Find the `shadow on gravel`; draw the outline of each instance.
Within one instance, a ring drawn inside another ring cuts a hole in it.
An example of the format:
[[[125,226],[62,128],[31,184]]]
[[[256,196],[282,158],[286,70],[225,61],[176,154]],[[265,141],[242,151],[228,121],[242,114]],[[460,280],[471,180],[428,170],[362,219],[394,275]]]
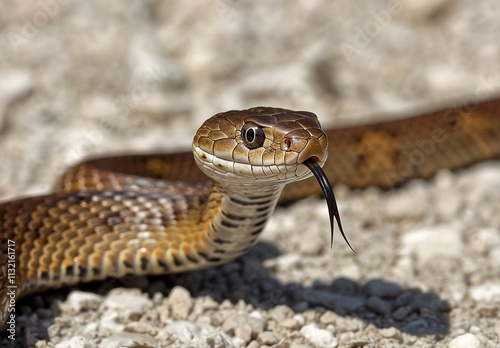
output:
[[[310,309],[316,310],[319,316],[326,310],[330,310],[342,316],[357,317],[380,328],[394,327],[403,332],[418,336],[431,335],[442,337],[448,333],[450,306],[436,294],[422,291],[417,288],[402,289],[399,284],[378,279],[372,279],[363,284],[347,278],[337,278],[330,285],[316,281],[311,287],[304,287],[297,283],[280,283],[277,279],[273,278],[269,269],[263,266],[263,261],[281,255],[273,244],[259,242],[248,254],[229,264],[215,268],[174,277],[174,285],[180,285],[189,290],[192,296],[208,295],[220,302],[227,299],[234,303],[241,300],[263,309],[267,310],[279,305],[287,305],[297,313]]]
[[[76,289],[106,295],[111,289],[119,287],[138,288],[152,295],[160,291],[166,297],[174,286],[182,286],[188,290],[192,297],[209,296],[218,302],[229,300],[234,303],[242,300],[258,308],[268,310],[280,305],[288,305],[296,314],[311,309],[318,313],[318,318],[325,310],[330,310],[342,316],[357,317],[380,328],[394,327],[403,332],[418,336],[435,335],[437,339],[442,338],[449,331],[449,304],[433,293],[425,293],[417,289],[402,289],[398,284],[380,279],[374,279],[362,284],[346,278],[337,278],[330,284],[315,282],[311,287],[304,287],[297,283],[280,283],[263,264],[264,260],[280,257],[280,252],[273,244],[259,242],[249,253],[228,264],[189,273],[144,277],[130,276],[132,277],[82,284],[75,287],[52,290],[31,296],[18,302],[16,306],[16,342],[9,341],[5,329],[0,332],[0,347],[23,347],[33,346],[37,340],[48,338],[47,330],[58,312],[57,300],[64,301],[69,292]]]
[[[207,270],[172,276],[172,285],[180,285],[188,289],[193,297],[204,295],[208,295],[220,302],[227,299],[234,303],[241,300],[263,309],[270,309],[278,305],[287,305],[297,313],[310,309],[317,310],[318,316],[326,310],[330,310],[342,316],[357,317],[380,328],[394,327],[403,332],[418,336],[429,335],[443,336],[447,334],[449,326],[449,314],[450,308],[447,302],[434,293],[424,292],[416,288],[402,289],[399,284],[378,279],[370,280],[362,284],[346,278],[337,278],[330,284],[315,282],[311,287],[304,287],[297,283],[281,283],[271,275],[270,270],[262,265],[265,260],[280,256],[279,250],[272,244],[259,242],[248,254],[228,264]]]

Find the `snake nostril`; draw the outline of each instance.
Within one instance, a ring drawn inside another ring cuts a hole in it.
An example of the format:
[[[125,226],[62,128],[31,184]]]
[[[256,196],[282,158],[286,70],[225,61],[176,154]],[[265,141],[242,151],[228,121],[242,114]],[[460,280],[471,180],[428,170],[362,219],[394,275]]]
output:
[[[291,139],[287,138],[285,139],[284,139],[283,143],[284,145],[283,150],[288,150],[291,146],[292,142]]]

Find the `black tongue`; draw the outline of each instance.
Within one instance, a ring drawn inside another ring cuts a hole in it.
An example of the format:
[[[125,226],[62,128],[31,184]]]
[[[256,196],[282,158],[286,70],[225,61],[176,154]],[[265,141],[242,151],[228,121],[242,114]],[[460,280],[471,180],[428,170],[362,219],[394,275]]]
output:
[[[326,175],[319,164],[312,158],[309,158],[303,162],[311,171],[314,175],[318,181],[326,199],[329,211],[331,230],[331,249],[333,246],[334,224],[334,219],[336,219],[342,236],[347,244],[354,253],[355,251],[350,244],[344,233],[335,197],[330,183]]]

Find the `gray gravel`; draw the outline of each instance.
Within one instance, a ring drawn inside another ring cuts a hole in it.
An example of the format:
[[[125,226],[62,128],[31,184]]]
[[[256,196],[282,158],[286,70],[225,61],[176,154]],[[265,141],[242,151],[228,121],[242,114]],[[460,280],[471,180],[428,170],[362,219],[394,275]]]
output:
[[[223,110],[268,105],[315,111],[325,124],[352,124],[381,118],[375,114],[386,111],[400,117],[461,96],[457,103],[488,98],[500,90],[500,48],[497,44],[499,5],[497,1],[448,0],[408,2],[368,1],[333,2],[308,0],[268,4],[231,0],[198,1],[196,5],[182,1],[130,3],[112,0],[105,3],[46,0],[39,2],[0,3],[0,199],[48,192],[58,173],[90,154],[187,148],[197,127],[207,116]],[[430,181],[416,180],[398,190],[382,192],[374,188],[354,193],[339,184],[335,189],[345,229],[358,254],[353,254],[338,236],[330,251],[326,203],[313,197],[277,210],[258,245],[247,255],[226,265],[192,273],[151,278],[134,277],[39,294],[18,302],[18,336],[15,342],[8,341],[4,332],[0,337],[0,346],[77,347],[443,347],[455,348],[500,346],[500,325],[497,318],[500,299],[500,163],[491,161],[457,173],[442,172]]]

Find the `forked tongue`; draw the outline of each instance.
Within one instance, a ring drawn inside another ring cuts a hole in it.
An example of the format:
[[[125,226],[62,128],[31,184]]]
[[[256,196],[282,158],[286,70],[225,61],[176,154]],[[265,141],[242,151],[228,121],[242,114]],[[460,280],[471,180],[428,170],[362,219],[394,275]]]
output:
[[[331,229],[331,248],[333,247],[334,225],[334,220],[336,219],[342,236],[347,244],[354,253],[355,251],[350,244],[344,233],[335,197],[330,183],[326,175],[319,164],[311,157],[307,159],[302,163],[309,168],[314,175],[318,181],[323,192],[328,205],[330,221]]]

